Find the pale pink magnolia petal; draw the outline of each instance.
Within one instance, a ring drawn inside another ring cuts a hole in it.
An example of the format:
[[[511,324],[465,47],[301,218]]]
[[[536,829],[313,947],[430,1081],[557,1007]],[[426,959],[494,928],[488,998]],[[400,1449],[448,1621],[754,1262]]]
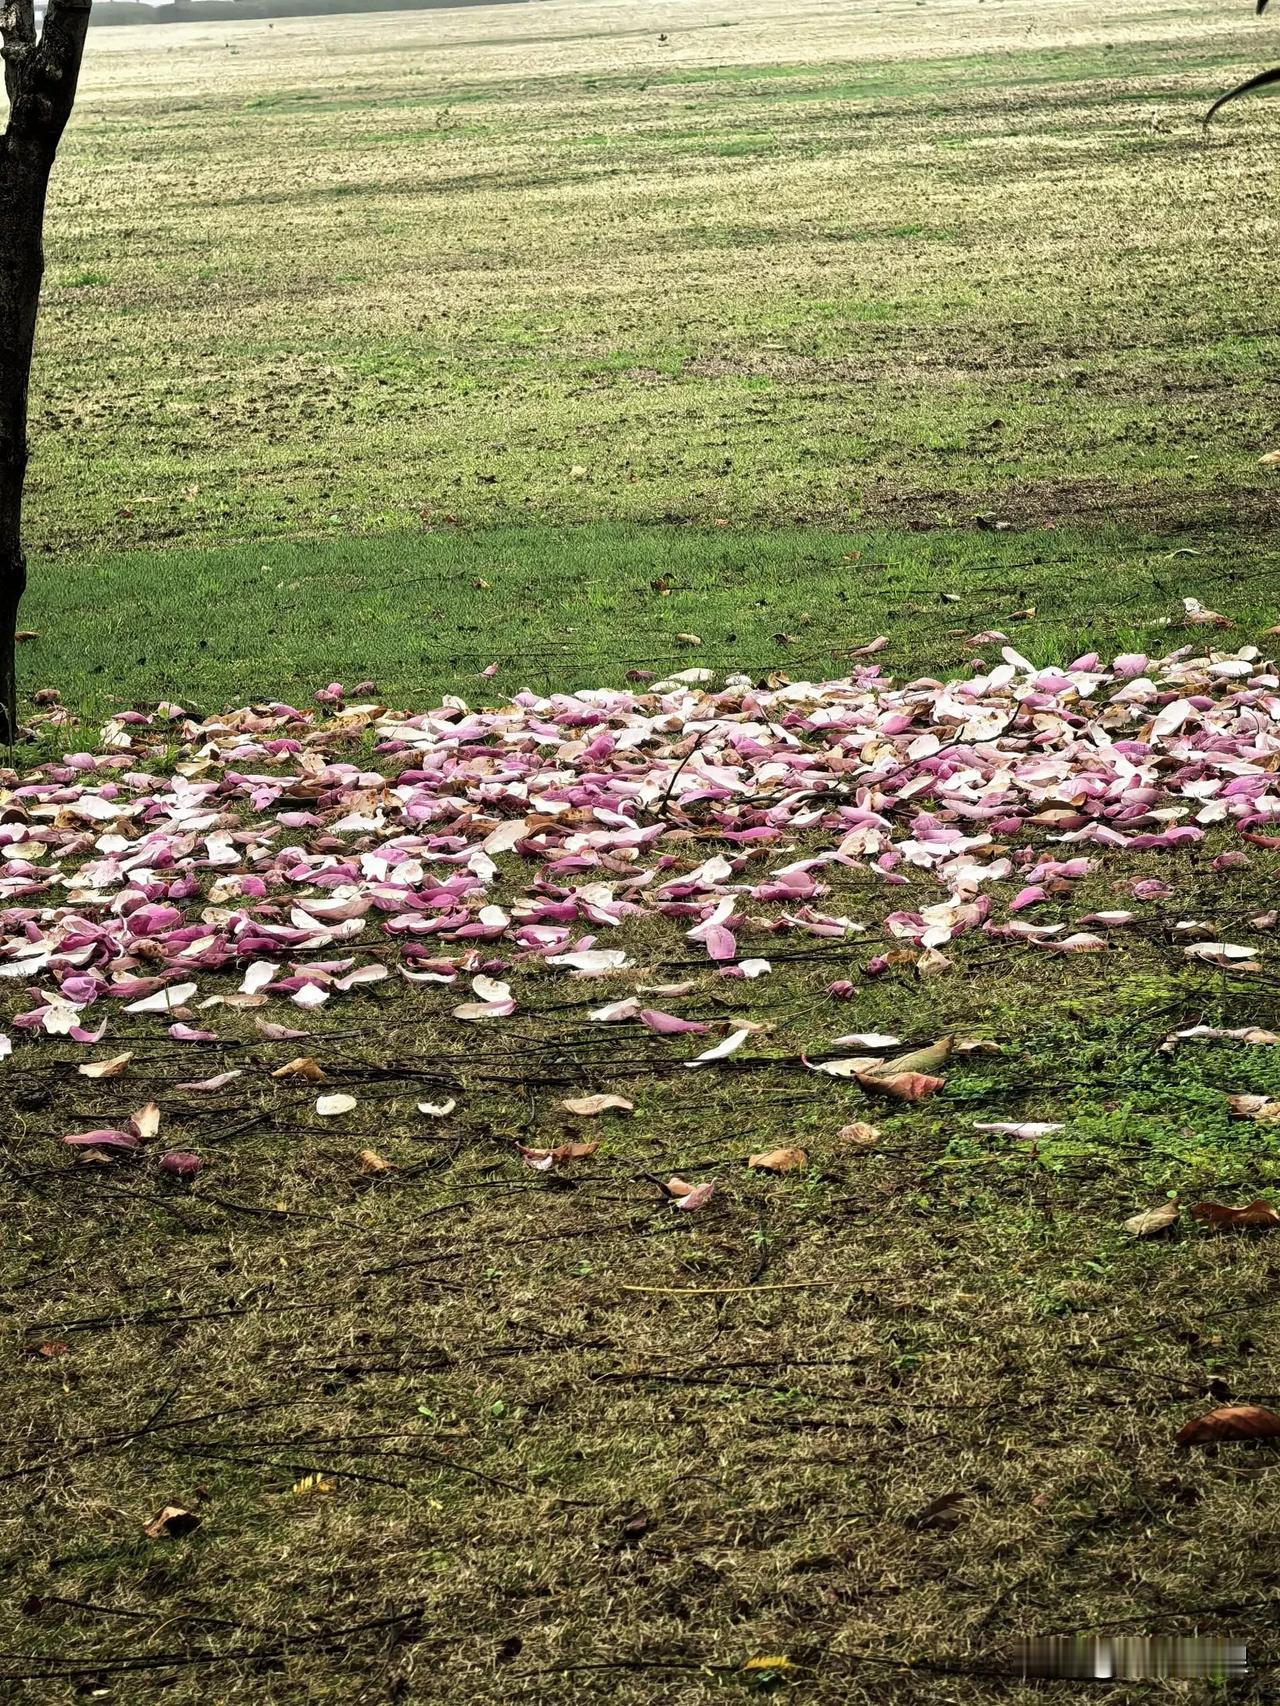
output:
[[[124,1012],[135,1013],[168,1012],[183,1005],[196,993],[197,987],[196,983],[180,983],[167,986],[154,994],[126,1005]]]
[[[148,1140],[158,1134],[161,1122],[161,1110],[155,1102],[149,1102],[130,1116],[126,1129],[132,1130],[140,1139]]]
[[[640,1021],[651,1031],[660,1035],[695,1034],[707,1034],[711,1028],[707,1024],[683,1020],[677,1016],[653,1009],[642,1009],[637,1015]]]
[[[1056,1122],[974,1122],[973,1129],[1028,1140],[1034,1140],[1048,1136],[1066,1129],[1065,1124]]]
[[[711,1180],[697,1186],[690,1191],[674,1198],[674,1206],[680,1211],[695,1212],[705,1207],[712,1199],[716,1190],[716,1180]]]
[[[1194,943],[1185,947],[1183,951],[1186,957],[1207,962],[1218,966],[1235,964],[1256,960],[1258,950],[1246,946],[1218,941]]]
[[[457,1106],[457,1101],[453,1098],[449,1098],[438,1104],[423,1102],[416,1103],[417,1111],[425,1116],[432,1118],[444,1118],[454,1112]]]
[[[486,836],[481,845],[485,852],[493,856],[510,851],[517,846],[519,842],[527,838],[530,832],[528,819],[523,817],[504,822]]]
[[[692,1068],[708,1064],[727,1057],[738,1050],[753,1032],[754,1028],[734,1030],[719,1042],[691,1060],[684,1062],[685,1067]]]
[[[1048,890],[1039,885],[1029,885],[1021,890],[1009,903],[1009,911],[1017,911],[1029,906],[1041,903],[1049,898]]]
[[[68,1033],[72,1040],[82,1044],[96,1044],[102,1040],[108,1028],[108,1022],[104,1019],[101,1025],[95,1030],[89,1030],[79,1026],[73,1026]]]
[[[840,1058],[825,1062],[813,1062],[802,1055],[802,1062],[809,1070],[836,1078],[855,1079],[858,1075],[883,1066],[884,1062],[880,1056],[864,1056]]]
[[[456,1019],[473,1022],[509,1017],[516,1011],[516,1003],[512,1000],[485,1002],[480,1001],[463,1003],[452,1009],[452,1016]]]
[[[315,1104],[315,1112],[321,1117],[327,1118],[339,1116],[353,1111],[358,1105],[357,1098],[347,1093],[335,1093],[318,1097]]]
[[[243,1075],[241,1069],[231,1069],[204,1080],[183,1082],[176,1085],[177,1089],[188,1092],[204,1093],[216,1091]]]
[[[631,964],[624,950],[606,949],[567,953],[548,957],[547,965],[566,967],[576,974],[584,976],[601,976],[624,969]]]
[[[355,987],[370,985],[386,979],[389,975],[387,968],[380,964],[369,964],[355,969],[346,975],[335,980],[333,988],[345,992]]]
[[[304,983],[290,996],[293,1003],[307,1010],[315,1009],[327,1002],[330,994],[330,990],[310,981]]]
[[[737,943],[733,932],[723,925],[717,924],[708,931],[703,941],[709,957],[716,961],[731,961],[737,953]]]
[[[254,994],[264,989],[279,976],[280,967],[273,961],[256,960],[249,965],[245,972],[240,988],[243,994]]]
[[[194,1028],[182,1022],[178,1022],[168,1028],[168,1034],[174,1041],[193,1043],[208,1043],[220,1041],[215,1033]]]
[[[192,1178],[200,1171],[203,1164],[197,1155],[190,1151],[168,1151],[159,1158],[159,1165],[162,1170],[175,1177],[186,1179]]]
[[[527,1166],[538,1171],[550,1171],[554,1164],[554,1157],[550,1150],[534,1148],[518,1144],[518,1149],[522,1159]]]
[[[269,1041],[295,1040],[310,1035],[307,1032],[255,1017],[254,1024],[259,1034]]]
[[[70,1146],[110,1150],[137,1150],[140,1146],[140,1139],[132,1131],[110,1128],[106,1128],[79,1134],[65,1135],[61,1141]]]

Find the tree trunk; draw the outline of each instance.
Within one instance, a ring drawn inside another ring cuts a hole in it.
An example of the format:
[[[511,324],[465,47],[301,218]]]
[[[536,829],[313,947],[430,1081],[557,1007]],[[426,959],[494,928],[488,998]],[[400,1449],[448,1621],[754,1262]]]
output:
[[[0,0],[0,29],[10,110],[8,126],[0,140],[0,742],[11,744],[17,733],[15,639],[20,602],[27,583],[22,535],[22,504],[28,455],[27,434],[28,395],[34,338],[44,266],[42,234],[48,182],[62,134],[73,107],[91,0],[50,0],[42,34],[36,39],[31,0]]]
[[[0,741],[10,745],[17,734],[15,636],[20,601],[26,585],[26,564],[22,541],[22,505],[27,459],[27,403],[34,334],[43,270],[42,229],[47,169],[42,176],[39,159],[24,164],[9,151],[0,180],[0,229],[5,239],[0,254]]]

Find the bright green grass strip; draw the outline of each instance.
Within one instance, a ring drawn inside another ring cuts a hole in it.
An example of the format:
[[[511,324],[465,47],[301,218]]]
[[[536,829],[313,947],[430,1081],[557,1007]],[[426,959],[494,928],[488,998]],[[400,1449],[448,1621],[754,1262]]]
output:
[[[695,530],[604,524],[580,528],[503,528],[101,555],[36,563],[22,620],[39,635],[20,649],[24,687],[56,685],[71,707],[95,716],[113,706],[173,697],[206,710],[259,697],[303,698],[324,681],[373,679],[389,699],[424,705],[446,691],[473,697],[621,682],[632,666],[663,673],[695,665],[821,678],[854,668],[842,654],[884,633],[892,643],[877,659],[893,675],[965,671],[975,632],[996,627],[1036,660],[1062,661],[1091,646],[1168,648],[1204,633],[1151,626],[1181,612],[1181,597],[1196,595],[1234,619],[1233,644],[1256,637],[1277,618],[1264,544],[1221,533],[1210,539],[1156,540],[1113,528],[990,533],[969,529],[933,533]],[[502,667],[492,683],[477,676],[492,660]]]

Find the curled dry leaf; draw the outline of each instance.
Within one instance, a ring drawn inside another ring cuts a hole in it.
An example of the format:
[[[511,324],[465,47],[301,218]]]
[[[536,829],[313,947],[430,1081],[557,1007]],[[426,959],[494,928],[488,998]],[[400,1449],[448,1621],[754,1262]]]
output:
[[[949,1513],[968,1496],[967,1491],[957,1490],[940,1495],[930,1501],[921,1509],[904,1519],[904,1527],[920,1531],[931,1529],[948,1530],[956,1528],[962,1519]]]
[[[1217,1230],[1268,1230],[1280,1225],[1280,1212],[1260,1198],[1241,1207],[1232,1207],[1210,1202],[1204,1202],[1193,1205],[1190,1212],[1194,1218]]]
[[[149,1539],[180,1538],[200,1526],[202,1518],[183,1506],[175,1503],[164,1505],[144,1527],[144,1533]]]
[[[1178,1221],[1179,1209],[1176,1201],[1170,1200],[1153,1208],[1142,1211],[1126,1220],[1123,1224],[1126,1231],[1136,1238],[1142,1239],[1158,1237],[1171,1229]]]
[[[1251,1119],[1266,1124],[1280,1124],[1280,1100],[1262,1094],[1242,1093],[1228,1095],[1227,1100],[1230,1111],[1235,1117]]]
[[[347,1093],[337,1093],[318,1097],[315,1106],[316,1115],[327,1118],[342,1115],[353,1111],[357,1106],[357,1098]]]
[[[566,1111],[574,1115],[584,1117],[594,1117],[611,1110],[630,1113],[634,1111],[634,1104],[625,1098],[611,1093],[600,1093],[586,1096],[566,1099],[560,1104]]]
[[[361,1171],[366,1174],[375,1175],[390,1173],[395,1170],[394,1166],[383,1158],[379,1153],[369,1147],[360,1151],[359,1159]]]
[[[519,1153],[526,1164],[539,1171],[546,1171],[567,1161],[587,1158],[595,1153],[600,1147],[598,1140],[569,1142],[552,1148],[518,1145]]]
[[[954,962],[938,949],[932,947],[923,951],[916,962],[916,974],[923,980],[945,974],[954,968]]]
[[[878,1065],[874,1070],[889,1075],[907,1073],[934,1074],[947,1062],[953,1050],[954,1040],[951,1036],[944,1036],[932,1044],[891,1058]]]
[[[113,1078],[121,1075],[134,1056],[131,1050],[104,1061],[87,1063],[76,1068],[79,1074],[91,1079],[100,1079]]]
[[[859,1072],[855,1074],[857,1082],[866,1090],[885,1094],[894,1098],[911,1102],[922,1101],[944,1087],[946,1079],[918,1071],[894,1072]]]
[[[747,1165],[751,1168],[781,1174],[805,1168],[808,1162],[808,1155],[804,1149],[796,1147],[787,1147],[768,1152],[750,1155]]]
[[[1220,1441],[1268,1439],[1280,1436],[1280,1416],[1262,1406],[1242,1405],[1219,1408],[1185,1424],[1176,1435],[1176,1443],[1181,1446],[1212,1444]]]
[[[314,1057],[298,1057],[271,1072],[271,1077],[280,1079],[296,1077],[311,1082],[327,1082],[327,1076]]]

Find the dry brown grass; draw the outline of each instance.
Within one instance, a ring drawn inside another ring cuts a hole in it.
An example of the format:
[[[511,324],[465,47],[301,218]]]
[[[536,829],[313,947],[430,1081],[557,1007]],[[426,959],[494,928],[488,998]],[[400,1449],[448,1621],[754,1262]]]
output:
[[[1232,110],[1206,145],[1198,120],[1213,92],[1255,67],[1266,42],[1242,5],[1072,5],[786,6],[771,0],[705,10],[557,3],[322,20],[97,31],[50,210],[50,267],[36,388],[31,542],[43,551],[418,528],[422,508],[472,522],[685,520],[848,525],[881,516],[937,526],[987,508],[1058,519],[1036,496],[1080,481],[1149,517],[1270,488],[1255,462],[1274,432],[1270,177],[1275,134],[1265,102]]]

